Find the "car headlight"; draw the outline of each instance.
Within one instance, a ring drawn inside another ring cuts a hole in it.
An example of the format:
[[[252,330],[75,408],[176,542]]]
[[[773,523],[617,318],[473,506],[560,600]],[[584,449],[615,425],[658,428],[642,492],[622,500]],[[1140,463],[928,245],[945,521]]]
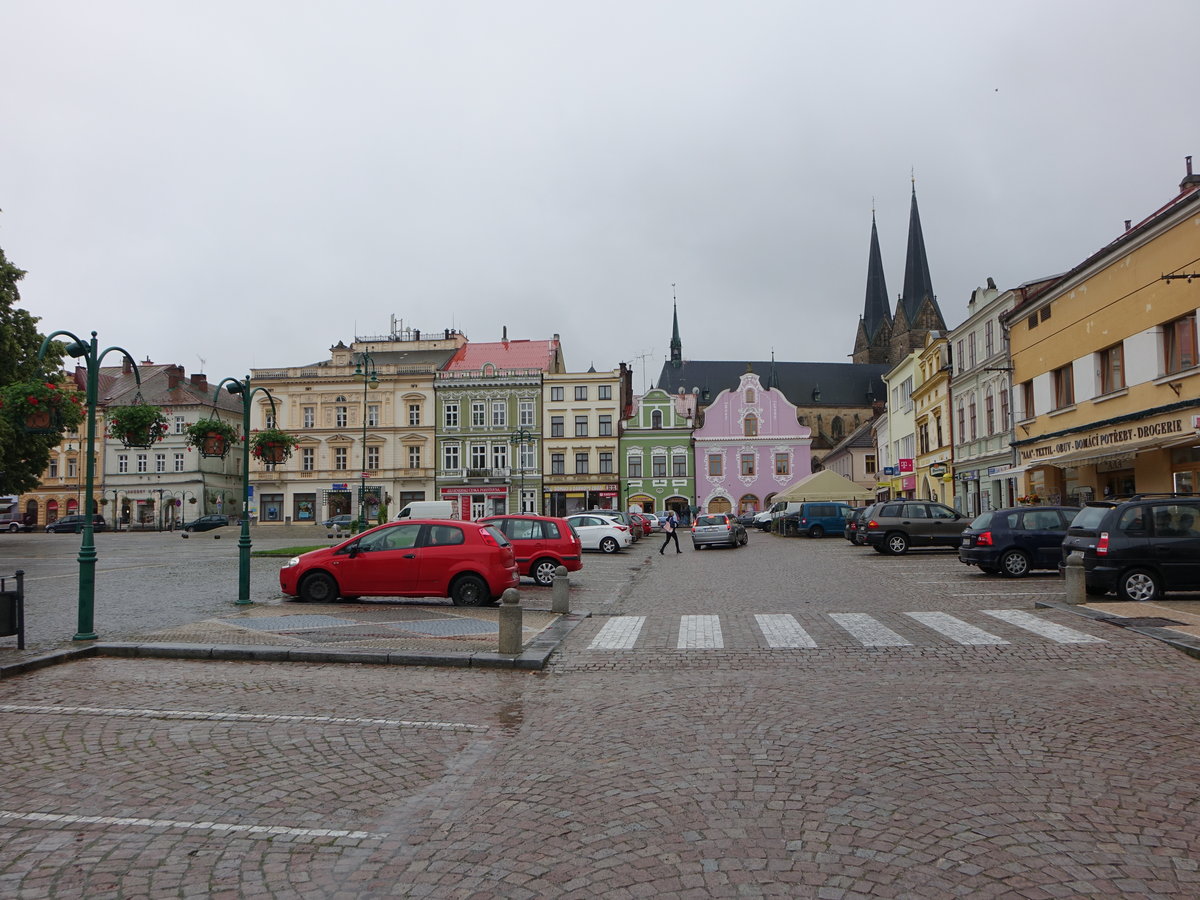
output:
[[[292,567],[298,565],[300,561],[300,557],[296,556],[288,560],[281,568],[284,569]]]

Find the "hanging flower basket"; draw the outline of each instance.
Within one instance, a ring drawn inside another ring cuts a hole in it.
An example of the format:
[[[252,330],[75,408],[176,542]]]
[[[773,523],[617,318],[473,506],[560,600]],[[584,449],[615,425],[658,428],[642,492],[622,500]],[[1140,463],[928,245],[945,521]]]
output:
[[[273,465],[285,462],[291,455],[292,451],[298,440],[288,433],[276,428],[254,432],[251,438],[251,453],[257,459],[267,464]]]
[[[112,407],[108,411],[108,437],[120,441],[126,448],[147,448],[166,437],[169,425],[162,408],[151,404],[136,403],[132,405]]]
[[[0,389],[0,411],[17,427],[29,434],[60,434],[64,429],[77,427],[84,419],[81,395],[72,389],[52,382],[35,381],[14,383]]]
[[[190,425],[186,429],[188,443],[198,449],[203,457],[224,458],[239,438],[238,429],[233,425],[217,418],[207,418]]]

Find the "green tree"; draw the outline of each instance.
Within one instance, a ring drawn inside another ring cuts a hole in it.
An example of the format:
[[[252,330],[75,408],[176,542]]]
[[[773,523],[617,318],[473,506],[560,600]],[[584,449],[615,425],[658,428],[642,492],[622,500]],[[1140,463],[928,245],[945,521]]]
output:
[[[64,352],[63,344],[55,342],[49,348],[43,360],[36,358],[44,337],[36,328],[39,319],[17,305],[20,300],[18,283],[26,273],[11,263],[0,247],[0,388],[19,382],[32,381],[58,381]],[[0,494],[18,494],[36,487],[49,462],[50,452],[60,441],[61,435],[27,434],[4,416],[0,414]]]

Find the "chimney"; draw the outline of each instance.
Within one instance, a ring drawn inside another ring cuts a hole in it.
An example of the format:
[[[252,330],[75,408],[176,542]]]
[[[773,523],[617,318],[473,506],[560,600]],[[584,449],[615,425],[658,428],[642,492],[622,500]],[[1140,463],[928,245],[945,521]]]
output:
[[[125,354],[122,359],[122,375],[128,375],[132,373],[132,367],[130,358]]]
[[[1193,174],[1192,159],[1192,155],[1185,156],[1186,176],[1180,184],[1180,192],[1186,192],[1193,191],[1200,187],[1200,176]]]
[[[506,342],[508,341],[507,330],[507,326],[503,326],[502,331],[502,341]]]
[[[201,373],[199,374],[193,374],[190,376],[190,380],[193,386],[203,391],[207,391],[209,386],[208,385],[206,374]]]
[[[1124,220],[1124,225],[1125,231],[1131,230],[1132,221],[1129,219]]]
[[[172,390],[178,387],[184,376],[184,370],[180,365],[168,367],[166,371],[168,382],[168,389]]]

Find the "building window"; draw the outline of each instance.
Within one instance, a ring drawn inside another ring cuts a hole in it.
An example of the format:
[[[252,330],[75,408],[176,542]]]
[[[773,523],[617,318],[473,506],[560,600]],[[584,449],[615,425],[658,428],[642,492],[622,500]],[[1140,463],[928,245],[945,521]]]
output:
[[[686,456],[681,454],[672,455],[672,476],[679,478],[687,476],[687,465]]]
[[[657,478],[664,478],[667,474],[667,458],[665,454],[656,454],[652,456],[652,477]]]
[[[519,425],[522,427],[532,427],[534,424],[534,404],[532,400],[520,400],[518,406]]]
[[[165,473],[167,470],[166,457],[166,453],[157,453],[155,456],[155,473]]]
[[[609,474],[613,473],[613,456],[612,452],[601,451],[599,454],[599,473],[604,474]]]
[[[185,471],[185,454],[177,451],[174,455],[174,472],[181,472]]]
[[[561,438],[565,436],[565,427],[564,416],[551,416],[551,431],[550,436],[553,438]]]
[[[474,428],[482,428],[486,426],[486,404],[482,401],[472,401],[471,406],[471,426]]]
[[[1009,418],[1009,396],[1007,388],[1002,387],[1000,391],[1000,419],[999,423],[1001,431],[1006,432],[1011,428]]]
[[[944,443],[942,422],[940,416],[941,415],[935,415],[935,433],[936,445],[938,448],[942,447]]]
[[[535,447],[533,443],[521,443],[519,450],[519,465],[522,470],[528,470],[536,468],[535,451]]]
[[[561,453],[551,453],[551,475],[565,475],[565,454]]]
[[[864,472],[869,475],[875,474],[877,470],[877,462],[875,454],[866,454],[864,457]]]
[[[459,407],[458,403],[447,403],[444,407],[444,425],[448,428],[457,428],[459,425]]]
[[[494,469],[501,470],[506,470],[508,467],[508,444],[504,443],[502,444],[494,444],[492,447],[492,465]]]
[[[313,428],[315,425],[315,408],[311,406],[306,406],[302,408],[302,420],[304,428]]]
[[[1163,325],[1163,342],[1165,373],[1179,372],[1197,366],[1197,333],[1195,312]]]
[[[577,452],[575,455],[575,474],[589,474],[589,454],[586,452]]]
[[[183,434],[186,427],[185,417],[181,415],[176,415],[174,418],[174,434]]]
[[[372,471],[377,471],[380,466],[380,448],[376,446],[367,447],[366,469]]]
[[[612,436],[613,432],[612,419],[612,415],[600,415],[598,423],[598,432],[599,436]]]
[[[128,454],[119,454],[117,458],[118,462],[118,473],[128,473],[129,471]]]
[[[315,467],[315,448],[302,448],[301,453],[301,471],[314,471]]]
[[[990,357],[994,352],[994,332],[993,328],[994,322],[989,319],[985,324],[985,356]]]
[[[408,464],[408,469],[417,469],[421,468],[421,447],[417,446],[410,446],[407,448]]]
[[[661,410],[656,409],[652,412],[651,419],[651,425],[652,429],[662,429],[663,425],[663,415]]]
[[[723,456],[716,454],[710,454],[707,458],[707,463],[708,475],[711,477],[720,477],[723,473]]]
[[[957,372],[960,373],[965,369],[966,359],[964,351],[964,341],[961,339],[957,341]]]
[[[1100,379],[1100,394],[1106,394],[1125,389],[1123,353],[1123,344],[1118,344],[1100,351],[1097,355],[1097,360]]]
[[[598,400],[612,400],[612,386],[607,384],[602,384],[598,386]]]
[[[994,397],[990,389],[989,389],[985,396],[985,422],[986,434],[990,435],[995,433],[995,410]]]
[[[929,441],[928,423],[923,423],[918,426],[918,453],[923,454],[928,453],[930,448]]]
[[[790,474],[790,464],[789,455],[785,452],[775,453],[774,462],[775,474],[779,476],[786,476]]]
[[[57,460],[51,459],[49,463],[48,472],[48,478],[57,478],[59,469]]]
[[[272,411],[265,414],[265,427],[269,429],[273,429],[277,427],[277,422],[275,414]]]
[[[962,441],[966,439],[966,431],[965,410],[961,400],[956,407],[958,423],[958,428],[959,440]]]
[[[1054,409],[1060,409],[1074,405],[1073,366],[1069,364],[1052,371],[1052,381],[1054,393]]]
[[[560,402],[564,400],[564,388],[560,386],[551,387],[551,402]]]
[[[968,407],[969,431],[969,440],[973,441],[977,439],[978,435],[977,428],[977,405],[974,393],[969,396]]]
[[[844,420],[839,416],[835,416],[832,420],[830,429],[831,437],[834,441],[840,441],[844,436]]]
[[[492,428],[502,428],[507,427],[507,403],[504,401],[493,401],[492,406]]]
[[[348,452],[346,447],[338,447],[334,449],[335,461],[335,469],[340,470],[346,470],[348,467]]]
[[[460,467],[460,448],[458,444],[447,444],[443,446],[443,466],[445,470],[450,471],[458,470]]]
[[[379,423],[379,406],[375,404],[369,404],[367,408],[367,425],[370,427],[378,427]]]
[[[967,336],[969,364],[972,368],[977,364],[976,349],[977,341],[973,332]]]
[[[136,472],[141,473],[148,473],[148,458],[146,454],[136,454]]]
[[[470,453],[471,459],[470,464],[470,468],[477,470],[485,469],[487,465],[487,445],[483,444],[472,444],[470,448]]]
[[[755,457],[754,453],[742,453],[740,459],[742,476],[752,476],[756,475]]]
[[[758,432],[758,420],[755,415],[751,414],[745,417],[743,421],[743,434],[748,437],[757,436]]]
[[[347,426],[348,419],[346,406],[337,406],[335,409],[335,427],[343,428]]]
[[[1022,416],[1026,419],[1032,418],[1036,415],[1034,399],[1034,388],[1032,380],[1023,382],[1020,386],[1022,397]]]
[[[755,391],[751,388],[747,388],[744,393],[744,399],[745,403],[749,404],[753,404],[755,401]]]
[[[585,415],[575,417],[575,437],[584,437],[588,436],[588,417]]]
[[[587,385],[578,385],[580,386],[575,386],[574,395],[576,401],[587,401],[588,397]]]
[[[642,458],[639,456],[630,455],[627,460],[628,477],[633,478],[642,478]]]
[[[421,422],[421,404],[417,403],[408,403],[408,426],[420,426]]]

